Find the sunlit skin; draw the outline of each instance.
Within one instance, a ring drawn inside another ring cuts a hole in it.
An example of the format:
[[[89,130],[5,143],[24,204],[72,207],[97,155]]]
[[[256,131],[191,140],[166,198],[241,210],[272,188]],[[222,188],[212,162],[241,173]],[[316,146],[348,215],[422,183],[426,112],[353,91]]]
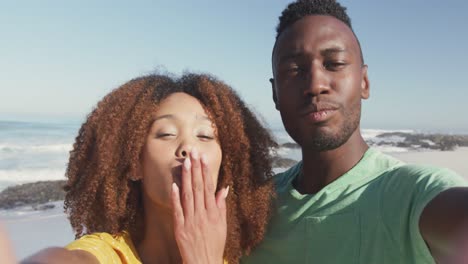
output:
[[[223,263],[223,258],[227,229],[225,200],[228,194],[228,188],[222,188],[216,193],[216,186],[222,159],[222,153],[217,136],[215,126],[197,99],[185,93],[175,93],[162,100],[154,114],[154,120],[149,131],[141,154],[140,177],[136,180],[142,180],[142,196],[144,208],[143,224],[144,232],[142,239],[135,246],[141,261],[146,264],[159,263]],[[96,258],[88,252],[79,250],[70,251],[62,248],[48,248],[21,263],[62,263],[63,259],[71,263],[98,263]]]
[[[1,222],[0,225],[0,254],[2,262],[2,263],[7,264],[12,264],[17,263],[14,255],[12,246],[7,236],[6,230],[5,229]]]
[[[315,193],[347,171],[358,162],[368,147],[362,138],[359,127],[361,100],[369,98],[369,83],[367,75],[367,66],[362,63],[359,46],[351,30],[342,22],[334,18],[326,16],[308,16],[298,21],[282,33],[277,41],[272,59],[273,65],[274,79],[271,80],[276,107],[280,112],[286,129],[293,139],[301,145],[304,163],[303,174],[308,176],[300,178],[297,186],[298,190],[304,193]]]
[[[142,158],[142,172],[143,200],[145,215],[145,231],[144,240],[136,247],[139,254],[144,263],[177,263],[181,261],[179,252],[174,235],[173,219],[171,197],[172,183],[175,182],[180,188],[181,184],[182,168],[183,163],[195,148],[198,154],[196,158],[200,159],[201,155],[205,156],[211,173],[210,177],[214,185],[216,184],[222,156],[221,148],[217,140],[215,127],[202,107],[198,100],[184,93],[174,93],[162,101],[154,115],[155,119],[148,134],[146,143],[143,149]]]
[[[361,135],[359,125],[361,110],[361,100],[369,98],[369,85],[367,65],[363,64],[357,39],[349,27],[335,18],[328,16],[313,15],[302,18],[284,31],[277,40],[272,58],[274,78],[270,80],[272,84],[273,98],[277,108],[280,112],[286,129],[293,139],[301,145],[303,158],[303,171],[294,184],[296,189],[302,193],[314,194],[352,168],[362,157],[368,147]],[[419,221],[420,231],[436,260],[442,260],[454,255],[459,248],[460,231],[465,230],[468,222],[468,188],[452,188],[438,195],[424,208]]]
[[[211,169],[211,178],[216,186],[222,156],[221,148],[217,140],[216,131],[213,124],[199,102],[193,97],[184,93],[174,93],[161,102],[156,113],[154,113],[155,120],[152,125],[148,134],[146,142],[142,152],[142,168],[143,196],[145,207],[151,205],[151,206],[167,210],[171,210],[171,186],[174,181],[180,187],[181,180],[182,164],[194,147],[201,153],[208,157],[208,165]]]

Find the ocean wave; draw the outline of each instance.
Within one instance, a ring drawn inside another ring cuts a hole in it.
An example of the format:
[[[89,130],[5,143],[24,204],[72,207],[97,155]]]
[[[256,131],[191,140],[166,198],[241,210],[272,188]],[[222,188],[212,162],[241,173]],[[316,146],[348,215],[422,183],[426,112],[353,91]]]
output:
[[[0,191],[4,189],[9,186],[26,183],[39,181],[56,180],[65,180],[65,168],[55,168],[53,169],[24,169],[4,170],[0,170]]]
[[[399,130],[393,130],[375,129],[361,129],[361,133],[363,137],[365,140],[374,139],[378,136],[385,133],[391,133],[398,132],[411,134],[416,133],[416,131],[407,129],[408,130],[403,129]]]
[[[55,153],[60,152],[67,153],[72,150],[72,144],[67,144],[61,143],[57,144],[39,145],[27,145],[15,144],[11,144],[5,143],[7,144],[0,144],[0,152],[7,153],[16,153],[20,152],[22,153],[26,152],[31,153]]]
[[[398,153],[407,152],[411,150],[408,148],[403,147],[389,146],[383,146],[375,145],[371,147],[385,153]]]

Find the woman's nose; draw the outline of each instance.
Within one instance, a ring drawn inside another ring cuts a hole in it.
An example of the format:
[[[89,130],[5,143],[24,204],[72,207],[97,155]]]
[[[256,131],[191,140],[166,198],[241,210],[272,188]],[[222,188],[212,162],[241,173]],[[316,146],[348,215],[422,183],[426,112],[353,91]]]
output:
[[[176,157],[179,158],[187,158],[189,156],[192,149],[192,146],[190,144],[182,143],[178,148],[176,152]]]

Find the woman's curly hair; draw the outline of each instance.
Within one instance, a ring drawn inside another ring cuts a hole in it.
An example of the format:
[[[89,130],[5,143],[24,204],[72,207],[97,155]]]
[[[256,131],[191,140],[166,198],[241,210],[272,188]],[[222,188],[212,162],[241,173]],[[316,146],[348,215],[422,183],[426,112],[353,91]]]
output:
[[[141,230],[138,219],[144,215],[141,196],[141,182],[136,180],[141,153],[148,133],[153,121],[153,114],[160,102],[173,93],[183,92],[197,98],[216,126],[218,138],[222,151],[222,161],[219,173],[217,190],[228,185],[233,189],[227,199],[228,232],[225,253],[225,259],[232,263],[237,263],[242,255],[249,254],[250,250],[262,240],[271,213],[274,194],[271,165],[272,161],[270,154],[271,149],[277,146],[271,136],[235,92],[224,83],[211,76],[203,74],[186,74],[179,78],[173,78],[168,75],[150,75],[133,79],[105,96],[89,116],[80,129],[72,150],[66,173],[68,180],[66,186],[65,208],[77,237],[94,232],[105,232],[116,235],[126,230],[136,237]]]

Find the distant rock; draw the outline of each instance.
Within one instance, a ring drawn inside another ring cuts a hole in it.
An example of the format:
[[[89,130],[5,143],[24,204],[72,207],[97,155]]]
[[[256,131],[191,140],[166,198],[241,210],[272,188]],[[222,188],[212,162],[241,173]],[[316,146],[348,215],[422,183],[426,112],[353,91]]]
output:
[[[296,164],[298,161],[292,159],[279,157],[275,156],[277,157],[273,157],[273,162],[272,167],[275,168],[288,168]]]
[[[281,147],[294,149],[296,148],[300,148],[300,147],[297,143],[287,142],[289,143],[284,143],[279,146]]]
[[[0,209],[10,209],[22,206],[32,206],[33,209],[38,210],[44,210],[53,208],[55,206],[44,204],[53,201],[64,200],[65,196],[65,192],[62,187],[66,184],[64,180],[57,181],[42,181],[13,186],[7,188],[0,193]]]
[[[409,148],[411,149],[413,148],[420,149],[420,148],[446,151],[450,151],[455,149],[456,147],[460,146],[464,147],[468,146],[468,135],[458,135],[436,134],[419,134],[400,132],[391,132],[387,133],[382,133],[376,137],[383,139],[383,140],[376,144],[381,145],[386,145]],[[401,142],[389,142],[385,141],[385,137],[386,138],[394,137],[394,135],[405,139]],[[373,142],[369,142],[371,146]]]
[[[53,204],[41,204],[37,205],[33,205],[32,207],[35,211],[36,210],[42,211],[51,209],[55,208],[55,205]]]

